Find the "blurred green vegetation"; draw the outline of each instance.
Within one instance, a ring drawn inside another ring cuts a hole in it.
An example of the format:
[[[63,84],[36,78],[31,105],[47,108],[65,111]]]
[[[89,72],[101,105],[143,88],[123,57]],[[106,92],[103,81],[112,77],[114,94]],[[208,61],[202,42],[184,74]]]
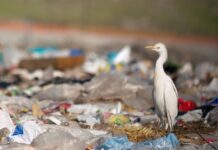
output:
[[[122,27],[122,28],[134,31],[139,31],[172,32],[182,34],[194,34],[201,35],[218,36],[218,0],[0,0],[0,20],[29,20],[37,22],[62,24],[71,25],[77,25],[83,27],[97,26],[116,27]]]

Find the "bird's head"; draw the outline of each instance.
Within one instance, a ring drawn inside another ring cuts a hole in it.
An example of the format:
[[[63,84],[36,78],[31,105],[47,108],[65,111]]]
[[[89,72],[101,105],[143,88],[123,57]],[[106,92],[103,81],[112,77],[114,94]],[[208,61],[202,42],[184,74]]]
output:
[[[144,48],[149,49],[150,49],[157,52],[161,54],[161,53],[165,53],[166,52],[166,48],[164,44],[162,43],[158,43],[156,44],[151,46],[147,46]]]

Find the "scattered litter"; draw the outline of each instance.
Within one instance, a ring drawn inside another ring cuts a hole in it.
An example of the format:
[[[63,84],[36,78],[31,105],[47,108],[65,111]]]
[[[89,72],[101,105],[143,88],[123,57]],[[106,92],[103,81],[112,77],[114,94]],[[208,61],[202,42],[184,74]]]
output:
[[[208,147],[208,143],[216,145],[217,141],[218,109],[217,80],[217,66],[211,63],[193,64],[189,62],[184,63],[184,65],[171,62],[166,63],[165,69],[172,77],[178,90],[179,97],[178,104],[179,113],[176,119],[176,124],[171,133],[159,126],[159,118],[155,110],[152,95],[153,88],[154,66],[153,62],[147,58],[147,54],[138,56],[135,52],[134,47],[126,46],[119,51],[110,50],[108,51],[87,51],[74,48],[60,49],[57,47],[36,46],[35,48],[30,48],[26,57],[26,53],[13,61],[12,58],[18,57],[16,50],[11,48],[10,51],[16,53],[13,55],[4,52],[3,57],[11,56],[8,60],[5,58],[1,60],[1,51],[0,54],[0,72],[1,76],[0,85],[0,149],[8,148],[33,149],[73,149],[78,150],[82,149],[91,150],[122,150],[126,149],[133,150],[147,149],[170,150],[180,148],[187,148],[186,144],[193,145],[201,150],[201,146]]]

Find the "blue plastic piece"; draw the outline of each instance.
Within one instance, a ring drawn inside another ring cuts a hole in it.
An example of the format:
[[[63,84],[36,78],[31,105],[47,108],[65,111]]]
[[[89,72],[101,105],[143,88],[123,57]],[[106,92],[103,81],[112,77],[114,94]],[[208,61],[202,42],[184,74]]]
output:
[[[113,70],[111,71],[116,70],[116,66],[115,65],[111,65],[111,70]]]
[[[175,135],[171,133],[167,135],[167,136],[153,140],[149,141],[145,141],[138,143],[137,143],[134,145],[133,145],[132,149],[135,150],[153,149],[160,150],[171,150],[176,149],[176,147],[179,143],[179,142]]]
[[[76,49],[71,49],[70,52],[70,56],[80,56],[84,55],[84,52],[82,50]]]
[[[112,51],[107,54],[107,59],[110,64],[114,64],[114,61],[118,53],[119,52],[114,51]]]
[[[13,132],[12,136],[18,135],[22,135],[23,133],[23,126],[21,125],[17,125],[15,128],[14,132]]]
[[[106,140],[102,145],[96,148],[96,150],[143,150],[147,149],[164,150],[171,150],[176,149],[176,147],[179,143],[178,139],[176,137],[173,133],[171,133],[166,136],[153,140],[147,140],[142,142],[136,143],[130,142],[126,136],[114,137],[111,138]]]
[[[95,149],[98,150],[130,150],[130,149],[134,143],[129,141],[127,137],[125,135],[124,137],[122,136],[118,137],[120,136],[117,136],[113,137],[107,140],[100,146]]]
[[[41,55],[51,52],[57,51],[57,49],[52,47],[37,47],[29,49],[32,53]]]
[[[206,105],[214,106],[218,106],[218,98],[215,98],[215,99],[207,103]]]

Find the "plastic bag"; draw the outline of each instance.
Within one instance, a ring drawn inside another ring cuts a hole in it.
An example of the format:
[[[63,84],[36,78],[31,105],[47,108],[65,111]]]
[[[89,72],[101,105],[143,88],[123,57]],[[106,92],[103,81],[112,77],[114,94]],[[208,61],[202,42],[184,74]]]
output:
[[[113,137],[105,141],[102,145],[97,147],[96,150],[142,150],[149,149],[166,150],[171,150],[175,149],[179,142],[176,136],[172,133],[171,133],[164,137],[163,137],[153,140],[147,140],[142,142],[136,143],[130,142],[126,136],[122,137],[123,136],[119,136]]]
[[[13,132],[14,127],[15,127],[8,113],[8,112],[5,111],[0,109],[0,129],[4,128],[8,128],[10,132]]]
[[[104,142],[101,146],[97,147],[96,150],[130,150],[130,149],[133,145],[134,143],[129,141],[127,137],[117,136],[116,137],[112,137]]]
[[[183,112],[187,112],[188,111],[193,110],[197,107],[196,103],[190,100],[187,100],[185,101],[181,98],[178,99],[179,105],[179,111]]]
[[[31,144],[34,138],[35,139],[40,133],[41,135],[42,131],[39,125],[37,124],[33,121],[28,121],[21,125],[17,125],[14,131],[9,137],[9,141],[16,142],[16,143]]]
[[[171,133],[167,135],[167,136],[153,140],[149,141],[144,141],[136,144],[132,146],[131,150],[142,150],[149,149],[166,150],[171,150],[176,149],[176,147],[179,143],[179,142],[175,135]]]
[[[114,64],[128,64],[130,62],[131,56],[131,47],[129,46],[125,46],[124,48],[119,51],[121,52],[119,52],[114,60]]]
[[[185,122],[190,122],[197,121],[201,120],[202,116],[202,110],[198,109],[196,110],[190,111],[179,117],[179,119],[180,119]]]

